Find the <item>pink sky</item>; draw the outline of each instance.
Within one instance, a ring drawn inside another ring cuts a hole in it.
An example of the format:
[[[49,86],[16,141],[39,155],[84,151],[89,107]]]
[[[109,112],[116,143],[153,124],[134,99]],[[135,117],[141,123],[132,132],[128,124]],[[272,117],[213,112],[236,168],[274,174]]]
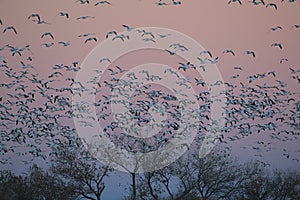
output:
[[[82,5],[74,0],[43,0],[29,0],[25,1],[9,0],[0,0],[0,18],[4,24],[0,26],[0,47],[9,44],[13,46],[23,47],[29,43],[33,54],[25,53],[33,58],[32,64],[41,76],[46,76],[52,72],[52,66],[59,64],[71,65],[72,62],[77,61],[81,64],[90,51],[105,39],[106,32],[114,30],[120,32],[124,32],[123,23],[132,27],[160,27],[172,29],[185,34],[194,39],[206,49],[211,51],[214,57],[219,57],[218,68],[223,77],[224,81],[236,83],[248,81],[247,76],[272,71],[276,72],[276,79],[287,82],[289,90],[300,93],[299,85],[295,80],[291,80],[291,74],[289,68],[300,69],[299,55],[300,51],[300,29],[292,28],[296,24],[300,24],[300,1],[291,3],[287,1],[273,0],[278,5],[278,10],[260,5],[256,6],[244,0],[242,5],[235,3],[228,4],[228,0],[183,0],[181,6],[157,6],[153,0],[111,0],[112,5],[105,5],[93,6],[97,1]],[[300,159],[299,138],[297,140],[282,142],[273,142],[274,151],[263,154],[264,159],[276,167],[299,167],[300,163],[282,157],[282,148],[289,148],[294,154],[294,158]],[[246,149],[241,150],[241,146],[245,146],[267,138],[258,134],[254,134],[249,137],[233,144],[233,153],[246,160],[256,154],[251,149],[252,144]],[[26,61],[26,57],[11,56],[10,51],[6,50],[0,53],[7,61],[10,66],[16,65],[20,67],[19,60]],[[93,42],[84,43],[85,39],[77,36],[90,32],[94,33],[99,42]],[[27,19],[32,13],[38,13],[43,21],[50,23],[39,25]],[[49,37],[41,38],[42,33],[50,31],[54,35],[54,41]],[[9,31],[2,33],[7,26],[14,26],[19,34]],[[253,50],[256,54],[256,59],[245,54],[246,50]],[[69,19],[57,15],[60,11],[69,12]],[[235,52],[236,56],[221,53],[226,49],[231,49]],[[95,17],[87,20],[76,20],[76,18],[87,15]],[[67,47],[57,44],[60,41],[70,41],[71,45]],[[275,42],[282,44],[283,50],[270,45]],[[54,42],[53,46],[48,49],[40,44]],[[238,73],[241,77],[235,81],[229,77]],[[282,26],[283,30],[271,31],[271,27]],[[243,70],[239,71],[233,70],[234,66],[242,66]],[[289,62],[278,63],[283,58],[287,58]],[[170,4],[172,0],[163,0]],[[294,97],[299,101],[299,94]],[[272,2],[266,0],[266,4]]]

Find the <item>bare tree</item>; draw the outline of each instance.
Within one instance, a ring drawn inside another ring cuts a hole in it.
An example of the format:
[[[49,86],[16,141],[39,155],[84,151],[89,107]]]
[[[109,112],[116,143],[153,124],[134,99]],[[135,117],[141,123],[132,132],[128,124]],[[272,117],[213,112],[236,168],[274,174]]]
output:
[[[202,198],[201,199],[221,198],[225,199],[229,196],[234,194],[239,186],[244,180],[243,171],[236,165],[235,167],[233,160],[221,154],[212,154],[201,160],[196,154],[191,153],[184,156],[171,165],[168,166],[163,169],[153,172],[144,173],[139,180],[140,183],[139,194],[141,198],[150,199],[161,199],[165,198],[173,200]]]
[[[72,188],[68,187],[63,180],[52,174],[40,168],[36,165],[33,165],[30,169],[28,174],[24,176],[18,176],[8,171],[2,171],[0,177],[0,195],[1,199],[6,200],[51,200],[62,199],[71,200],[76,198],[75,192],[72,192]]]
[[[26,185],[24,180],[21,176],[17,176],[11,172],[9,171],[1,171],[0,174],[0,195],[2,200],[12,200],[21,199],[29,200],[26,194]]]
[[[246,179],[239,187],[239,194],[237,199],[250,200],[259,200],[272,199],[272,181],[269,173],[268,172],[260,163],[256,162],[248,162],[244,168],[244,175],[242,176],[246,177]]]
[[[276,200],[295,199],[300,199],[300,173],[296,171],[289,171],[285,172],[277,170],[273,172],[275,173],[272,177],[272,199]]]
[[[69,186],[61,179],[57,176],[51,173],[46,171],[34,164],[30,169],[28,175],[24,177],[24,179],[27,185],[27,189],[26,193],[30,195],[31,199],[42,200],[50,200],[63,199],[70,200],[76,198],[76,194],[73,192],[73,188]]]
[[[108,174],[111,170],[109,167],[101,165],[96,159],[92,158],[90,154],[86,151],[84,147],[82,146],[76,148],[72,148],[67,146],[62,145],[57,149],[53,160],[52,171],[68,181],[69,184],[74,188],[74,192],[80,197],[85,199],[96,200],[100,200],[105,187],[104,179]]]

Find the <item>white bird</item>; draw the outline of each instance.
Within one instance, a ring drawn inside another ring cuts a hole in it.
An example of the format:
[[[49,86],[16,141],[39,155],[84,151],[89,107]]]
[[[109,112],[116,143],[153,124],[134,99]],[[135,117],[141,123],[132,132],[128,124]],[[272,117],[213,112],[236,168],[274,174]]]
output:
[[[117,33],[116,31],[109,31],[106,35],[106,39],[111,35],[115,35],[116,37]]]
[[[39,46],[44,46],[48,48],[54,45],[54,43],[52,42],[50,43],[44,43]]]
[[[61,44],[65,47],[69,46],[70,45],[70,41],[66,42],[61,41],[57,43],[60,44]]]
[[[182,4],[181,1],[178,1],[172,0],[172,4],[175,5],[181,5]]]
[[[102,5],[105,4],[111,5],[112,4],[108,1],[104,0],[105,1],[100,1],[95,4],[95,6],[102,4]]]
[[[159,2],[154,3],[157,4],[158,6],[162,6],[169,5],[161,0],[159,0]]]
[[[271,46],[275,46],[276,48],[276,46],[280,48],[281,49],[282,49],[282,45],[279,43],[274,43],[272,44],[271,45]]]
[[[267,7],[271,7],[271,6],[275,8],[277,11],[277,5],[273,3],[269,3],[265,6]]]
[[[74,3],[79,2],[82,4],[89,4],[90,3],[89,0],[79,0]]]
[[[85,43],[90,42],[88,41],[93,41],[97,42],[97,38],[95,37],[89,37],[91,38],[87,38],[85,41]]]
[[[253,57],[254,59],[256,55],[255,55],[254,51],[248,50],[246,52],[247,55],[252,55]]]
[[[4,33],[8,30],[13,30],[16,35],[17,33],[17,32],[14,26],[9,26],[5,28],[3,32]]]
[[[129,35],[122,34],[120,35],[116,35],[115,38],[114,36],[112,40],[120,39],[121,40],[124,42],[125,40],[123,39],[128,39],[129,41]]]
[[[87,19],[92,18],[92,19],[96,17],[85,15],[87,16],[81,16],[75,19],[80,20],[82,19],[83,20]]]
[[[253,5],[257,5],[261,4],[265,5],[265,2],[262,0],[258,1],[254,0],[248,2],[255,4]]]
[[[276,27],[272,27],[271,30],[274,31],[278,30],[282,30],[282,27],[280,26],[274,26]]]
[[[101,58],[99,62],[101,63],[105,61],[109,62],[110,63],[111,63],[110,59],[106,57],[105,58]]]
[[[124,24],[122,25],[125,29],[126,28],[127,31],[131,31],[135,29],[134,28]]]
[[[242,4],[243,3],[239,0],[231,0],[227,3],[229,4],[234,2],[238,2],[241,6]]]
[[[39,15],[40,14],[31,14],[28,18],[28,20],[34,17],[36,17],[39,22],[41,19]]]
[[[54,37],[51,32],[46,32],[42,34],[41,38],[45,37],[46,36],[50,36],[53,40],[54,38]]]
[[[200,55],[204,54],[208,54],[212,59],[212,53],[210,51],[206,50],[202,51],[201,50]]]
[[[235,55],[235,53],[231,50],[230,50],[227,49],[223,51],[223,55],[225,53],[231,53],[234,57]]]
[[[65,16],[67,18],[69,18],[69,14],[66,12],[59,12],[57,15],[64,17]]]

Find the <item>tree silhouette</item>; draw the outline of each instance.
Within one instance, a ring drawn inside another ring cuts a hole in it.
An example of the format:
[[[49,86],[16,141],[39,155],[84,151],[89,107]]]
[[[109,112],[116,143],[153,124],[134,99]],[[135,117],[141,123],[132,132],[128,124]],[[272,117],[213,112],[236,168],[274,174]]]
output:
[[[51,170],[67,181],[70,186],[72,187],[74,192],[80,197],[86,199],[96,200],[100,200],[105,187],[104,179],[108,174],[111,170],[109,167],[101,165],[98,160],[92,158],[90,154],[86,150],[82,145],[77,148],[72,148],[66,145],[60,145],[57,149],[55,153]]]

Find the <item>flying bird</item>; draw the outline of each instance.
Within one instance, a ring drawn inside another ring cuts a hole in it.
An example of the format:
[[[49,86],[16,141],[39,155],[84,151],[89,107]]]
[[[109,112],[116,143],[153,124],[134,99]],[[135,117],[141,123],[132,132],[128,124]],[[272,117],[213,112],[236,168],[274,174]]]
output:
[[[78,36],[79,37],[87,37],[91,35],[95,35],[95,33],[85,33]]]
[[[81,3],[79,4],[89,4],[91,2],[88,0],[79,0],[74,3],[79,2]]]
[[[225,50],[224,49],[223,54],[226,53],[231,53],[234,57],[235,55],[235,53],[231,50]]]
[[[172,55],[171,56],[176,54],[176,51],[171,51],[167,49],[164,50],[166,51],[170,54],[168,55]]]
[[[54,45],[54,43],[52,42],[50,43],[44,43],[39,46],[44,46],[48,48]]]
[[[255,55],[254,51],[248,50],[246,52],[247,55],[252,55],[253,57],[254,59],[256,55]]]
[[[202,51],[201,50],[200,55],[204,54],[208,54],[212,59],[212,53],[210,51],[206,50]]]
[[[28,20],[34,17],[36,17],[39,22],[41,19],[39,15],[40,14],[31,14],[28,18]]]
[[[242,70],[242,67],[240,66],[235,66],[234,69],[238,70]]]
[[[300,24],[296,24],[291,27],[297,28],[300,28]]]
[[[274,26],[276,27],[272,27],[271,30],[274,31],[278,30],[282,30],[282,27],[280,26]]]
[[[87,38],[85,41],[85,43],[90,42],[88,41],[93,41],[97,42],[97,38],[93,37],[89,37],[91,38]]]
[[[14,26],[9,26],[5,28],[3,32],[4,34],[7,30],[11,30],[14,31],[15,34],[17,34],[17,32]]]
[[[265,6],[268,7],[274,7],[277,11],[277,5],[273,3],[269,3]]]
[[[83,20],[91,18],[96,18],[92,16],[81,16],[75,19],[80,20],[82,19]]]
[[[127,31],[131,31],[135,29],[134,28],[124,24],[122,25],[125,29],[126,28]]]
[[[66,42],[61,41],[57,43],[60,44],[61,44],[65,47],[69,46],[70,45],[70,41]]]
[[[110,63],[111,63],[110,59],[105,57],[106,58],[101,58],[99,62],[101,63],[106,61]]]
[[[161,0],[159,0],[159,2],[154,3],[157,4],[158,6],[162,6],[169,5]]]
[[[296,70],[292,68],[289,68],[291,72],[291,74],[295,74],[300,72],[300,70]]]
[[[117,33],[116,31],[109,31],[106,35],[106,39],[111,35],[115,35],[116,37]]]
[[[227,3],[229,4],[231,3],[238,2],[241,6],[242,4],[243,3],[239,0],[231,0]]]
[[[280,63],[283,63],[285,60],[287,63],[288,59],[286,58],[282,58],[280,61]]]
[[[59,12],[58,15],[63,17],[66,16],[64,17],[69,18],[69,14],[66,12]]]
[[[276,46],[280,48],[281,50],[283,48],[281,44],[279,43],[274,43],[272,44],[271,45],[271,46],[275,46],[276,48]]]
[[[41,38],[45,37],[46,36],[50,36],[53,40],[54,38],[54,37],[51,32],[46,32],[42,34]]]
[[[185,71],[190,68],[191,64],[190,62],[186,63],[179,63],[180,65],[178,68],[178,70],[183,69]]]
[[[35,20],[33,19],[32,21],[37,23],[38,24],[46,24],[50,25],[51,24],[47,22],[42,20]]]
[[[172,0],[172,4],[175,5],[181,5],[182,4],[181,1],[178,1]]]
[[[105,1],[100,1],[95,4],[95,6],[102,4],[106,4],[110,5],[112,4],[108,1],[104,0]]]
[[[255,4],[253,5],[258,5],[262,4],[265,5],[265,2],[262,0],[258,1],[254,0],[248,2]]]
[[[115,38],[114,36],[112,40],[120,39],[121,40],[124,42],[125,40],[123,39],[128,39],[129,41],[129,35],[122,34],[120,35],[116,35]]]

